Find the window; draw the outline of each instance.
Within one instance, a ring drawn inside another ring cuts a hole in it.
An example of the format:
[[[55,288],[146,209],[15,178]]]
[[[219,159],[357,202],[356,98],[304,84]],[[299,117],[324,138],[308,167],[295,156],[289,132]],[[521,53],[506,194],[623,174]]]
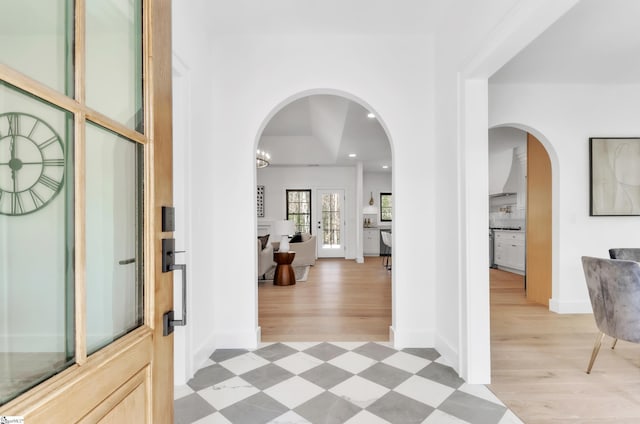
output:
[[[302,232],[311,233],[311,189],[295,190],[288,190],[286,192],[286,205],[287,215],[286,219],[294,222],[297,232]]]
[[[380,193],[380,213],[381,221],[392,221],[392,193]]]

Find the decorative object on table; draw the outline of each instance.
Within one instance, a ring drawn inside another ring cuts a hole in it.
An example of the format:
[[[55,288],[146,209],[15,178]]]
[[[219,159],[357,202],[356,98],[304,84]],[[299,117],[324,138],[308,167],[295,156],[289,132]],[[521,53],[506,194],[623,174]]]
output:
[[[256,167],[258,168],[262,168],[267,167],[270,163],[270,156],[267,152],[259,150],[257,150],[256,153]]]
[[[590,166],[590,216],[635,216],[640,215],[640,138],[589,138]]]
[[[65,151],[62,139],[49,124],[35,116],[19,112],[0,113],[0,214],[12,216],[24,215],[35,212],[49,204],[61,190],[63,186],[65,171]],[[6,177],[5,182],[1,179]]]
[[[279,252],[289,252],[290,247],[289,244],[289,236],[295,233],[295,226],[293,222],[289,220],[280,220],[274,222],[273,229],[273,235],[281,237],[280,243],[278,249]]]
[[[257,188],[257,217],[264,217],[264,202],[265,186],[263,185],[258,185]]]

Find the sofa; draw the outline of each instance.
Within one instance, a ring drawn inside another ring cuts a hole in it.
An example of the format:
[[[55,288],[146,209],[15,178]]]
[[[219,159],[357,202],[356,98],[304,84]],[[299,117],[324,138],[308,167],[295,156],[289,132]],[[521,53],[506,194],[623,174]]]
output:
[[[302,233],[298,236],[302,241],[296,241],[296,236],[290,240],[290,251],[294,251],[296,254],[292,263],[292,266],[314,266],[317,258],[317,249],[316,236],[308,233]],[[279,247],[280,242],[273,242],[272,244],[276,251]]]
[[[273,256],[274,248],[270,242],[267,235],[266,238],[267,240],[263,249],[263,242],[259,237],[257,240],[257,254],[258,258],[257,277],[260,278],[268,271],[273,267],[275,267],[275,263],[273,260]]]

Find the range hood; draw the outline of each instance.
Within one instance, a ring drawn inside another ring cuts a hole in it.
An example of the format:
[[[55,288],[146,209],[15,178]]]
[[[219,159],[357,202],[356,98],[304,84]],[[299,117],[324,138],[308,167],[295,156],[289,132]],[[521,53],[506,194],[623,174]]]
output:
[[[515,196],[518,194],[515,192],[500,192],[502,193],[497,193],[489,195],[489,198],[499,198],[504,197]]]

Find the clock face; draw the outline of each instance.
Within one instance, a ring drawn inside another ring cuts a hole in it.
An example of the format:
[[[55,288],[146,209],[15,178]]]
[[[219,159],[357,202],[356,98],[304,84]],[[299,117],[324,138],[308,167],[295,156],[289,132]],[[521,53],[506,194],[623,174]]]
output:
[[[35,116],[18,112],[0,113],[0,214],[13,216],[29,214],[43,208],[60,192],[63,185],[65,165],[63,141],[50,125]]]

